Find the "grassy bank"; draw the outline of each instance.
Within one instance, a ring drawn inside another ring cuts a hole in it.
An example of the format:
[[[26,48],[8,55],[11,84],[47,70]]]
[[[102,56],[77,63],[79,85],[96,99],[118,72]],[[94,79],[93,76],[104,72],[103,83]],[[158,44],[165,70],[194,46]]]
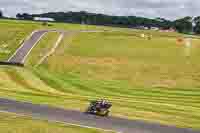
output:
[[[22,23],[10,21],[8,21],[0,19],[0,53],[0,60],[2,61],[6,61],[16,50],[25,39],[30,35],[32,31],[38,28],[38,25],[33,23]]]
[[[58,35],[52,34],[47,35],[33,50],[26,63],[26,68],[0,67],[0,96],[25,101],[27,101],[70,109],[84,111],[89,101],[93,99],[104,98],[111,100],[113,104],[112,115],[128,118],[157,122],[169,125],[175,125],[181,127],[200,128],[200,108],[199,104],[200,100],[200,71],[199,59],[200,55],[200,40],[192,39],[192,46],[189,50],[189,57],[188,54],[188,49],[186,50],[184,44],[177,43],[177,38],[184,36],[176,33],[162,33],[153,31],[149,31],[153,36],[152,40],[148,40],[139,36],[145,31],[123,30],[112,32],[108,31],[100,33],[84,33],[68,34],[56,50],[57,51],[38,67],[34,67],[40,57],[44,46],[49,50],[52,46]],[[66,25],[65,27],[81,29],[80,27],[75,25]]]
[[[76,24],[72,24],[56,23],[50,23],[51,26],[44,26],[43,27],[42,22],[24,21],[20,20],[16,20],[0,19],[0,57],[0,61],[7,61],[12,54],[16,51],[16,49],[20,47],[20,46],[27,37],[35,30],[49,29],[72,30],[83,30],[94,29],[92,30],[104,29],[103,27],[89,26],[84,26]],[[108,27],[107,29],[109,29]]]

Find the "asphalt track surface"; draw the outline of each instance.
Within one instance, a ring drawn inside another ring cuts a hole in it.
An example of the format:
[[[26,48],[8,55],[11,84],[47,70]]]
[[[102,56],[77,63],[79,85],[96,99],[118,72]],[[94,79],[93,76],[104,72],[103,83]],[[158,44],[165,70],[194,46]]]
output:
[[[174,127],[161,125],[157,124],[131,120],[114,117],[107,117],[109,118],[95,116],[93,115],[89,115],[81,112],[69,110],[60,109],[60,108],[51,107],[43,105],[39,105],[23,102],[19,102],[17,101],[0,98],[0,111],[2,111],[14,113],[21,115],[31,116],[32,117],[38,119],[43,119],[51,121],[56,121],[73,124],[78,125],[80,125],[84,127],[91,127],[103,129],[116,131],[120,133],[200,133],[200,131],[195,131],[191,129],[182,128],[178,128]],[[9,62],[20,63],[24,63],[26,57],[27,57],[31,50],[37,43],[42,37],[45,33],[50,32],[46,30],[41,30],[43,31],[37,31],[32,34],[23,44],[9,60]],[[55,31],[58,32],[65,32],[63,31]],[[88,31],[91,32],[96,32],[94,31]]]
[[[11,100],[5,99],[0,98],[0,111],[2,111],[14,113],[21,115],[30,116],[37,119],[47,120],[52,121],[68,123],[77,125],[81,125],[87,127],[91,127],[103,129],[116,131],[122,133],[200,133],[200,132],[196,131],[192,131],[191,129],[187,129],[172,127],[155,124],[139,121],[130,120],[114,117],[100,117],[92,115],[89,115],[81,112],[69,110],[60,109],[60,108],[51,107],[43,105],[39,105]]]
[[[41,31],[37,31],[35,32],[26,40],[24,42],[21,46],[13,55],[8,61],[9,62],[15,63],[19,63],[23,64],[25,60],[25,59],[28,55],[31,50],[37,43],[47,31],[43,30]]]

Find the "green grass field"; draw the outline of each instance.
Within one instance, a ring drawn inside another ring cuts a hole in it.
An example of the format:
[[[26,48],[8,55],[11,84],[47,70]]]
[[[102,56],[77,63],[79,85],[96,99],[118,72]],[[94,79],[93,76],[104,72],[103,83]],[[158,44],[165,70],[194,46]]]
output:
[[[89,101],[98,98],[105,98],[113,101],[112,115],[126,118],[143,120],[182,127],[200,128],[200,88],[200,67],[199,63],[200,51],[200,40],[196,39],[192,39],[192,46],[189,51],[190,55],[188,57],[188,51],[182,44],[177,44],[176,39],[184,35],[176,33],[163,33],[152,31],[143,31],[102,27],[97,27],[93,29],[116,30],[111,32],[107,31],[100,33],[79,33],[66,35],[64,39],[57,49],[55,53],[39,66],[34,68],[39,58],[45,54],[44,49],[50,49],[58,36],[55,32],[47,34],[32,51],[26,63],[26,68],[5,67],[0,67],[0,96],[25,101],[29,101],[35,103],[46,104],[64,108],[84,111]],[[141,33],[145,33],[150,32],[153,36],[152,41],[139,37]],[[64,28],[77,30],[84,28],[79,25],[69,25],[65,24]],[[53,25],[61,28],[63,24]],[[88,26],[89,29],[95,26]]]
[[[4,113],[0,113],[0,132],[3,133],[109,133],[107,132],[101,131],[94,129],[90,129],[82,128],[77,126],[73,126],[67,125],[60,123],[55,123],[46,121],[38,120],[34,120],[28,117],[18,116],[14,114]]]

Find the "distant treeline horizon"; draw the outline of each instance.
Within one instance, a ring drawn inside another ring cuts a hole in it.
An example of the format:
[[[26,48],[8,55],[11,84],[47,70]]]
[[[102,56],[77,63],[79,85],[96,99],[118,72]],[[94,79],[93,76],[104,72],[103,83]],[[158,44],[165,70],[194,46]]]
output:
[[[75,12],[69,11],[71,12],[51,12],[39,14],[19,13],[16,16],[17,19],[28,20],[34,20],[35,17],[47,18],[51,18],[55,20],[55,22],[73,23],[78,24],[98,25],[109,26],[120,27],[133,28],[137,28],[144,27],[149,28],[156,27],[162,30],[167,30],[172,29],[172,28],[181,33],[193,34],[192,33],[200,34],[200,16],[194,18],[189,16],[187,16],[183,18],[172,21],[173,20],[168,20],[164,18],[159,18],[152,19],[143,17],[135,16],[116,16],[101,14],[94,13],[90,13],[85,11]],[[1,16],[3,16],[3,12],[0,12]]]
[[[115,16],[107,15],[103,14],[91,13],[85,11],[81,11],[79,12],[51,12],[39,14],[18,13],[16,16],[16,18],[23,19],[32,20],[36,17],[47,18],[52,18],[57,22],[61,22],[74,23],[81,24],[100,25],[116,26],[123,27],[133,27],[144,26],[149,28],[152,27],[160,27],[164,29],[170,29],[168,28],[172,27],[172,21],[161,18],[152,19],[143,17],[133,16]]]

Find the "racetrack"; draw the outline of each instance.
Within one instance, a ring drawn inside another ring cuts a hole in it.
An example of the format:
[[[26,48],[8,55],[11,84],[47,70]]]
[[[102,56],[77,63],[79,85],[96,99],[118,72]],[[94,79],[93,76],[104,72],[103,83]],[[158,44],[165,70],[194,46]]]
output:
[[[112,117],[105,118],[86,114],[81,112],[69,110],[59,109],[61,108],[50,107],[42,105],[38,105],[29,103],[21,102],[5,99],[0,98],[0,111],[4,111],[19,114],[19,115],[32,116],[33,118],[59,122],[69,123],[71,124],[80,125],[84,127],[91,127],[103,129],[116,131],[122,133],[200,133],[199,131],[193,131],[190,129],[177,128],[175,127],[164,126],[157,124],[150,123],[139,121],[129,120],[120,118]]]
[[[19,102],[6,99],[0,99],[0,111],[5,111],[15,113],[22,115],[32,116],[34,118],[43,119],[53,121],[58,121],[67,123],[76,124],[88,127],[92,127],[104,129],[117,131],[123,133],[200,133],[199,131],[193,131],[190,129],[183,129],[174,127],[164,126],[158,124],[148,123],[140,121],[138,121],[123,119],[114,117],[104,118],[95,116],[87,115],[83,113],[75,111],[67,110],[51,107],[41,105],[37,105],[29,103]],[[41,31],[37,31],[32,34],[29,39],[24,42],[23,44],[9,60],[9,62],[19,63],[23,63],[33,47],[35,46],[40,39],[45,33],[49,32],[51,32],[47,30],[43,30]],[[97,31],[78,31],[81,32],[99,32]],[[56,31],[56,30],[53,32],[68,32],[66,31]]]
[[[37,31],[32,33],[30,37],[26,40],[24,42],[18,50],[13,54],[8,61],[9,62],[15,63],[19,63],[23,64],[25,60],[25,59],[28,55],[31,50],[34,46],[42,37],[47,31],[43,30],[41,31]]]
[[[62,34],[68,32],[88,32],[86,33],[93,32],[104,32],[102,31],[91,31],[93,30],[89,31],[85,30],[86,31],[73,31],[57,30],[37,30],[39,31],[35,31],[27,38],[28,39],[24,41],[20,48],[18,48],[16,52],[9,58],[8,63],[10,62],[11,63],[15,63],[24,64],[25,61],[27,56],[28,56],[32,49],[45,34],[45,33],[50,32],[58,32]]]

